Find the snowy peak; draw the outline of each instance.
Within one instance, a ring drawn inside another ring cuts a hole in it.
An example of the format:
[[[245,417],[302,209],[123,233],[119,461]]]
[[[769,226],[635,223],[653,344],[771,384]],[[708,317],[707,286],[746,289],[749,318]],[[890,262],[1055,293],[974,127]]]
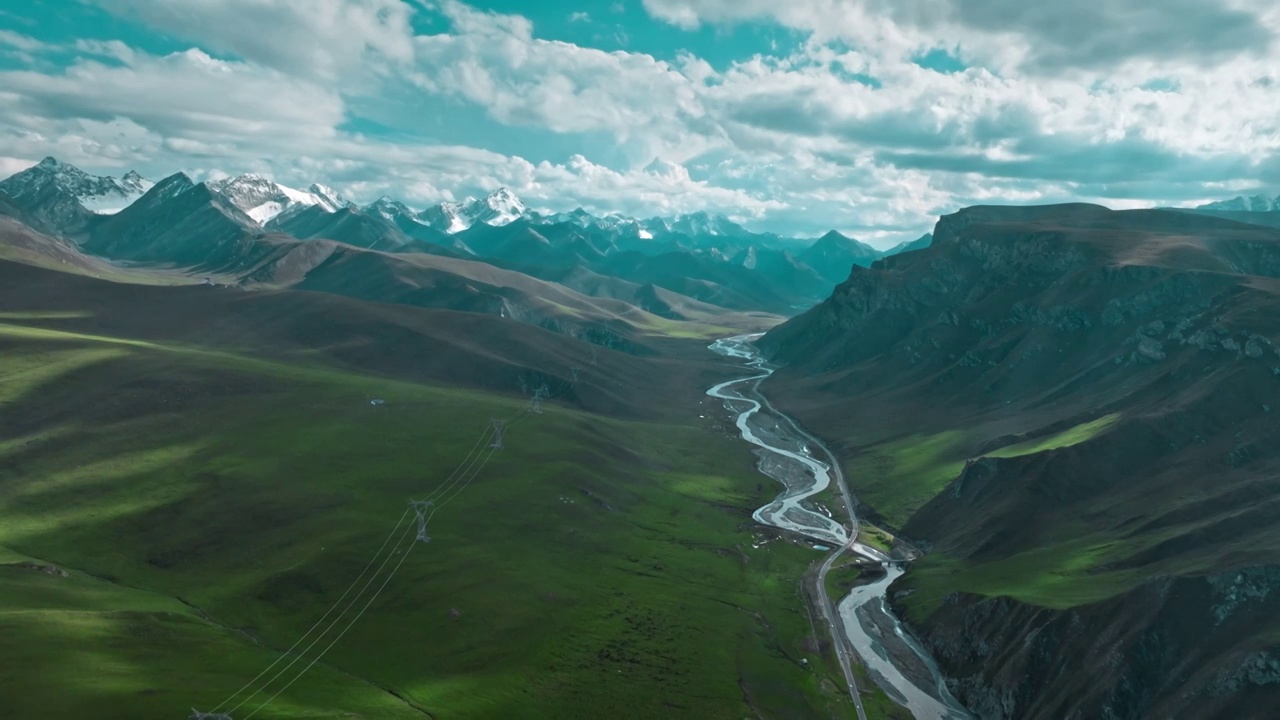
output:
[[[507,225],[525,216],[528,212],[523,202],[508,188],[503,187],[480,199],[469,197],[460,202],[447,202],[428,208],[417,216],[420,221],[444,232],[452,234],[461,232],[479,223],[495,226]]]
[[[70,164],[63,163],[52,157],[46,157],[37,164],[12,176],[0,183],[0,190],[16,200],[32,199],[50,193],[56,193],[73,196],[87,211],[102,214],[112,214],[126,207],[148,190],[153,184],[132,170],[120,179],[109,176],[97,176],[91,175]]]
[[[1200,206],[1195,209],[1246,212],[1275,212],[1280,211],[1280,196],[1269,198],[1264,195],[1257,195],[1250,197],[1238,196],[1230,200],[1215,202]]]
[[[344,199],[337,191],[330,187],[319,183],[314,183],[308,189],[311,194],[320,199],[327,210],[334,212],[342,208],[349,207],[354,207],[354,204]]]
[[[722,215],[712,215],[706,212],[696,212],[694,213],[677,215],[670,218],[653,218],[643,223],[645,229],[652,233],[672,232],[693,236],[705,235],[716,236],[742,236],[748,234],[746,230]]]
[[[394,223],[400,219],[407,218],[416,221],[416,213],[404,204],[385,195],[363,209]]]
[[[210,190],[226,199],[258,223],[264,225],[283,213],[313,206],[319,206],[331,213],[343,207],[342,201],[332,189],[314,184],[312,188],[321,188],[326,192],[302,191],[282,185],[260,175],[248,173],[206,183]]]
[[[180,172],[165,178],[154,184],[131,206],[131,210],[142,210],[159,207],[177,197],[200,187],[189,178],[185,173]]]
[[[526,212],[526,208],[522,201],[510,190],[504,187],[487,196],[483,202],[486,209],[492,213],[492,218],[478,218],[478,220],[494,225],[508,224],[521,216]]]

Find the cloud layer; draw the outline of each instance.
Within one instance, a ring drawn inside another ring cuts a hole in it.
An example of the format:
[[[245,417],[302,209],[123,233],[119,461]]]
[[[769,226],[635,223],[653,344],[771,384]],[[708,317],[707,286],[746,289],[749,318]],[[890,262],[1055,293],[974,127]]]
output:
[[[809,235],[834,227],[885,244],[929,228],[935,215],[972,203],[1096,200],[1123,207],[1219,198],[1280,183],[1280,54],[1275,43],[1280,13],[1265,1],[1170,0],[1157,10],[1143,0],[1057,5],[988,0],[643,0],[644,21],[667,33],[689,33],[690,48],[673,56],[606,50],[540,35],[534,21],[451,0],[317,0],[304,4],[278,0],[94,0],[110,17],[188,48],[174,52],[144,49],[145,43],[83,33],[76,43],[0,17],[0,159],[0,171],[12,171],[49,153],[99,171],[265,172],[289,183],[327,182],[363,200],[386,192],[420,204],[507,185],[538,207],[650,214],[702,210],[722,212],[762,229]],[[750,53],[714,67],[699,55],[699,28],[745,24],[788,27],[802,42],[773,56]],[[557,19],[588,29],[597,13],[570,3],[556,6]],[[550,135],[574,150],[535,162]],[[485,121],[465,144],[437,140],[472,125]]]

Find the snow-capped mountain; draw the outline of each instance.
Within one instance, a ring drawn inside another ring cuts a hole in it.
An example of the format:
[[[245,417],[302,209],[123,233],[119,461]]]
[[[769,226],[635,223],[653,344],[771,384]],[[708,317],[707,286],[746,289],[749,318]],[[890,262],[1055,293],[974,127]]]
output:
[[[332,188],[316,183],[301,191],[256,174],[245,174],[202,183],[216,197],[270,232],[283,232],[292,219],[313,209],[326,215],[346,209],[386,221],[413,240],[446,245],[442,236],[462,234],[474,228],[501,227],[520,220],[532,226],[575,225],[590,234],[606,235],[622,241],[644,241],[684,235],[675,241],[679,246],[698,247],[711,243],[749,241],[761,239],[724,216],[702,212],[641,220],[616,213],[596,215],[580,207],[569,212],[543,213],[530,210],[513,191],[504,187],[480,198],[469,197],[459,202],[446,202],[418,211],[386,195],[365,207],[346,201]],[[118,213],[154,185],[133,171],[119,179],[93,176],[50,158],[0,183],[0,187],[41,231],[74,239],[95,221],[95,213]],[[319,216],[308,221],[307,227],[333,224]]]
[[[397,223],[406,219],[418,221],[418,214],[403,203],[384,195],[374,202],[364,207],[363,210],[381,217],[393,223]]]
[[[616,213],[597,216],[580,207],[572,211],[547,214],[539,214],[535,212],[526,212],[525,219],[536,225],[568,223],[577,225],[584,228],[608,231],[637,236],[642,239],[652,239],[653,235],[650,231],[644,228],[639,220]]]
[[[0,190],[17,202],[32,201],[51,192],[61,193],[75,198],[84,209],[97,214],[112,214],[126,207],[152,187],[153,183],[141,177],[138,173],[131,171],[119,179],[109,176],[94,176],[52,157],[46,157],[38,164],[14,175],[0,183]]]
[[[437,229],[450,234],[461,232],[479,223],[495,226],[506,225],[528,215],[527,209],[521,200],[511,191],[504,187],[480,199],[469,197],[460,202],[446,202],[426,209],[417,215],[419,220]]]
[[[326,185],[314,183],[308,189],[311,194],[322,200],[321,206],[332,212],[344,207],[356,207],[355,204],[346,200],[334,189]]]
[[[1263,195],[1249,197],[1238,196],[1230,200],[1208,203],[1195,209],[1208,210],[1247,212],[1275,212],[1280,211],[1280,196],[1269,198]]]
[[[641,223],[652,234],[679,233],[689,235],[731,236],[741,236],[749,234],[746,230],[723,215],[712,215],[706,212],[697,212],[689,214],[682,214],[667,218],[652,218]]]
[[[300,207],[319,206],[330,212],[335,212],[346,204],[331,188],[313,184],[308,192],[282,185],[259,175],[250,173],[206,183],[210,189],[228,200],[262,226],[283,213]]]

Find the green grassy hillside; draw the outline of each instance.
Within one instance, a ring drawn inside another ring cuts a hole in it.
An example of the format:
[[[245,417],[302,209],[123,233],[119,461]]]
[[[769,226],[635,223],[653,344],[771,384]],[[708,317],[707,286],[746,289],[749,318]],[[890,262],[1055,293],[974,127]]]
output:
[[[512,416],[523,404],[514,398],[368,374],[315,357],[293,359],[95,332],[64,309],[7,314],[0,323],[0,623],[0,696],[12,718],[183,718],[191,707],[209,710],[274,660],[319,618],[363,568],[412,499],[429,493],[467,454],[492,417]],[[783,542],[752,549],[750,512],[770,496],[742,445],[698,416],[692,387],[686,421],[660,424],[605,418],[554,404],[510,428],[504,448],[430,524],[431,543],[418,545],[357,626],[309,673],[254,718],[696,717],[705,718],[848,716],[836,676],[812,651],[814,631],[798,594],[799,577],[815,554]],[[236,713],[238,719],[280,687],[278,683]]]

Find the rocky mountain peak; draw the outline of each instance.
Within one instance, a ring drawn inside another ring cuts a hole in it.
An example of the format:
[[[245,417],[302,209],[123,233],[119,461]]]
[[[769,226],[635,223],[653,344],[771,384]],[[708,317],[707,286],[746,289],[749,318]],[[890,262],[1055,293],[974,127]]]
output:
[[[302,191],[283,185],[256,173],[245,173],[237,176],[225,178],[207,183],[210,189],[230,202],[257,222],[264,225],[283,213],[302,207],[319,206],[330,212],[335,211],[341,207],[341,202],[324,194],[311,191]],[[331,189],[323,188],[335,198],[336,194]]]

